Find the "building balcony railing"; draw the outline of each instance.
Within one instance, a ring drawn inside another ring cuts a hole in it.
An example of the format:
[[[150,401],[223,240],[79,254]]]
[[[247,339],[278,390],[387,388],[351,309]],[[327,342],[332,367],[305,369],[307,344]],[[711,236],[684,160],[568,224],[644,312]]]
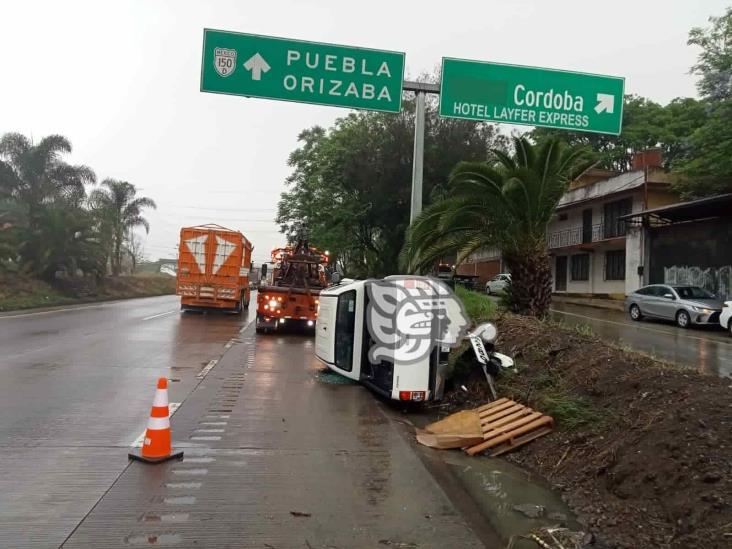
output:
[[[626,234],[626,225],[624,221],[618,221],[611,224],[602,223],[589,226],[579,226],[553,232],[547,235],[547,244],[550,249],[582,245],[618,237],[624,237]]]

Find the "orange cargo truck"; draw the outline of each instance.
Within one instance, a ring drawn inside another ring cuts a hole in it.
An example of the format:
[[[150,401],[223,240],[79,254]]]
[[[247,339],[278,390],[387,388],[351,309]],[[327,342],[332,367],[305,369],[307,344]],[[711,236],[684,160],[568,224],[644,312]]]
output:
[[[259,286],[257,301],[256,331],[260,333],[272,331],[287,325],[297,324],[313,328],[317,315],[320,291],[328,285],[324,266],[328,263],[328,256],[309,246],[307,240],[301,240],[293,247],[278,248],[272,251],[272,261],[275,265],[272,275],[272,283]]]
[[[181,296],[181,310],[201,310],[210,309],[227,310],[238,313],[248,307],[250,298],[249,273],[251,262],[252,245],[241,232],[232,230],[215,224],[181,228],[177,274],[176,293]]]

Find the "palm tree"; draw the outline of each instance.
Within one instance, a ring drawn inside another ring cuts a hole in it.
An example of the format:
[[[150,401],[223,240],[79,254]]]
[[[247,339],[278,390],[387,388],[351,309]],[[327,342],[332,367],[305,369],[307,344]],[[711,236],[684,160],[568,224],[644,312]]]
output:
[[[145,197],[136,197],[137,190],[135,186],[125,181],[120,181],[112,179],[105,179],[101,184],[105,189],[97,189],[91,193],[89,201],[92,209],[96,211],[100,220],[100,232],[107,235],[113,276],[117,276],[121,273],[123,250],[123,245],[126,237],[134,227],[142,226],[149,234],[149,222],[141,215],[145,208],[156,208],[156,204],[152,199]]]
[[[45,217],[45,209],[56,205],[75,208],[80,206],[86,194],[85,185],[96,182],[96,176],[89,167],[81,165],[74,166],[62,161],[62,155],[71,153],[72,147],[68,139],[60,135],[50,135],[43,138],[37,144],[20,133],[6,133],[0,140],[0,197],[5,197],[20,206],[23,211],[28,234],[37,235],[45,234],[42,224]],[[39,245],[43,242],[38,238],[31,238],[26,241],[20,250],[22,258],[39,274],[49,269]]]
[[[513,279],[506,298],[514,312],[542,317],[547,313],[551,300],[551,270],[546,239],[546,229],[559,201],[569,184],[593,164],[583,149],[572,147],[555,138],[549,138],[535,146],[523,137],[513,139],[515,151],[512,156],[497,150],[492,151],[496,159],[495,163],[462,162],[454,170],[449,181],[447,198],[425,209],[408,230],[402,261],[409,272],[428,272],[442,256],[457,253],[457,262],[463,261],[469,254],[486,247],[499,247]]]

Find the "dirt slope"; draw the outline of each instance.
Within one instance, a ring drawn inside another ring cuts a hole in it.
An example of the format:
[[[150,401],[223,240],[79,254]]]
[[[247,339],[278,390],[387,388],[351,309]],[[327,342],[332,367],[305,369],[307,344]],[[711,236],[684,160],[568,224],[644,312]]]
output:
[[[602,546],[637,548],[658,547],[693,548],[732,548],[732,382],[668,366],[641,355],[615,348],[591,336],[552,324],[506,314],[497,320],[499,336],[498,349],[517,358],[518,374],[504,376],[499,382],[499,393],[556,416],[558,430],[509,455],[508,459],[539,472],[565,493],[565,497]],[[486,401],[484,382],[474,375],[459,381],[469,385],[470,392],[456,391],[451,396],[455,408]]]

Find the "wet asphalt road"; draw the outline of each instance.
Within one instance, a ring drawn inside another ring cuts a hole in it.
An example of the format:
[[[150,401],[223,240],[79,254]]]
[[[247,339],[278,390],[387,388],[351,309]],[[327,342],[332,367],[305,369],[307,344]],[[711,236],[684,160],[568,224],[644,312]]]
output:
[[[301,335],[256,336],[248,315],[181,315],[176,297],[169,296],[48,311],[0,315],[0,442],[0,548],[80,548],[153,546],[192,547],[494,547],[495,534],[472,500],[448,475],[435,475],[421,454],[392,418],[394,412],[359,385],[326,380],[313,354],[313,338]],[[185,450],[185,460],[152,466],[128,461],[126,452],[144,430],[157,377],[171,377],[170,401],[180,403],[172,419],[174,448]]]
[[[649,354],[657,358],[691,368],[701,373],[722,376],[732,376],[732,337],[724,330],[711,326],[682,329],[669,322],[645,319],[639,322],[632,321],[626,313],[611,310],[560,303],[554,303],[551,308],[554,318],[570,325],[588,325],[595,334],[608,341]]]
[[[127,466],[127,449],[145,428],[157,377],[164,376],[174,380],[170,385],[170,402],[182,402],[199,380],[195,377],[210,360],[222,355],[226,343],[237,336],[247,317],[216,315],[180,315],[178,297],[168,296],[37,312],[0,314],[0,484],[0,547],[58,547]]]
[[[324,376],[313,354],[313,337],[299,334],[256,336],[251,325],[178,409],[172,421],[174,446],[185,451],[184,460],[151,467],[133,462],[63,545],[66,549],[108,548],[146,546],[233,548],[330,548],[373,547],[468,548],[485,546],[391,421],[378,400],[360,385],[346,384],[336,376]]]

